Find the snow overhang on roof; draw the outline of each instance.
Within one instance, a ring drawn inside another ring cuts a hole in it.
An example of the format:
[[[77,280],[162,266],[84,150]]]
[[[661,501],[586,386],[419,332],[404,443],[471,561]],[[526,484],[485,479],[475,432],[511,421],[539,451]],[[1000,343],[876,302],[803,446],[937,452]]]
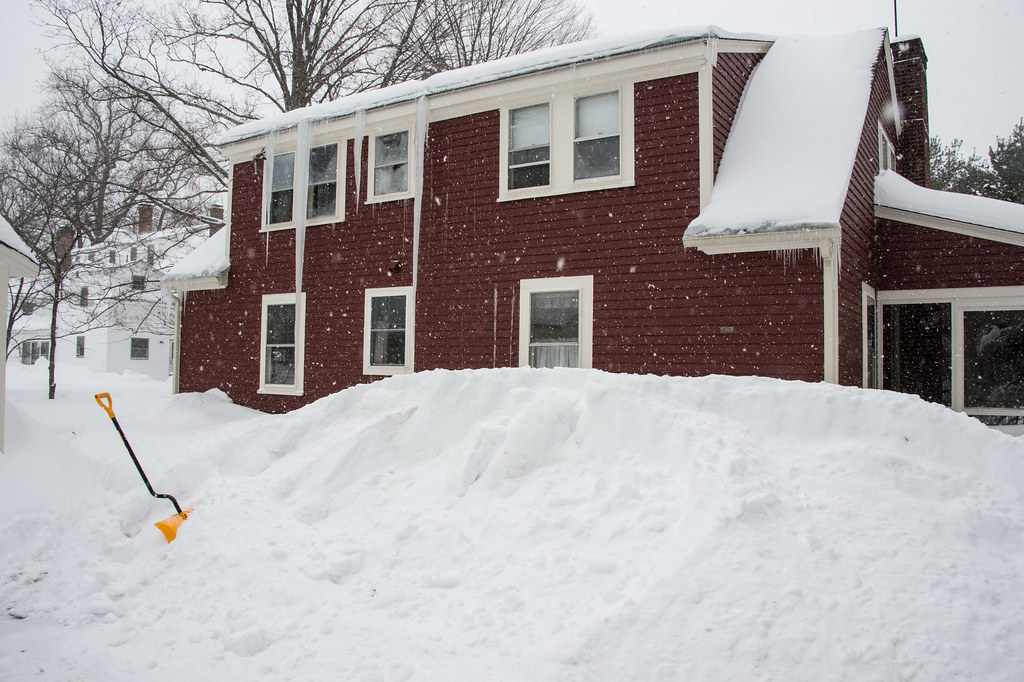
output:
[[[769,35],[728,32],[713,25],[652,31],[585,41],[547,48],[437,74],[423,80],[408,81],[381,89],[354,94],[337,100],[271,116],[238,126],[226,132],[216,143],[220,147],[294,127],[302,120],[317,122],[340,118],[364,111],[416,100],[421,97],[435,95],[543,71],[636,52],[651,50],[714,38],[763,42],[775,39]]]
[[[201,245],[172,267],[161,280],[161,288],[167,291],[175,290],[180,291],[220,289],[227,287],[230,264],[228,253],[229,242],[228,238],[229,228],[222,228]]]
[[[10,267],[10,277],[34,278],[38,275],[39,267],[32,251],[18,235],[13,228],[4,218],[0,217],[0,251]]]
[[[885,37],[884,28],[831,37],[786,37],[777,39],[749,79],[728,138],[709,202],[685,231],[683,244],[703,250],[718,239],[731,238],[739,250],[763,250],[818,245],[819,237],[828,238],[839,229],[839,220],[845,200],[867,110],[873,74]],[[738,241],[749,241],[754,234],[765,248],[739,247]],[[769,237],[788,232],[786,239]],[[801,238],[791,233],[809,233]]]
[[[874,187],[875,215],[881,218],[1007,243],[1024,246],[1024,205],[988,198],[928,189],[918,185],[892,171],[884,171],[876,177]]]

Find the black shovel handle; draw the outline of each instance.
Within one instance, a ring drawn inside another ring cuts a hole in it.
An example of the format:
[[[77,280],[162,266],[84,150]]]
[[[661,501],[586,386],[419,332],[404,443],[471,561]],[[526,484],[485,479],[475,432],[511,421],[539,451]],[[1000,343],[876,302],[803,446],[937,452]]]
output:
[[[168,494],[161,494],[155,492],[140,464],[114,414],[112,407],[112,399],[109,393],[101,393],[95,395],[96,401],[106,412],[112,421],[124,444],[137,470],[151,495],[156,498],[170,500],[174,506],[177,513],[182,514],[182,509],[174,497]]]

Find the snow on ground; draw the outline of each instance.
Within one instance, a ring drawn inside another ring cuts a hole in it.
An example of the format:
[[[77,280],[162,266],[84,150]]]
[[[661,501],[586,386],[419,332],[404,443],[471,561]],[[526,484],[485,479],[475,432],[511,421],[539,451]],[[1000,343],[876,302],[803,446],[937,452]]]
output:
[[[348,389],[288,415],[264,415],[231,405],[221,393],[170,396],[168,385],[136,376],[87,375],[60,368],[58,401],[44,401],[45,368],[10,365],[8,448],[0,460],[0,679],[91,680],[779,680],[1016,679],[1024,667],[1023,442],[916,398],[883,392],[751,378],[664,378],[572,370],[493,370],[421,373]],[[151,523],[173,513],[170,503],[149,498],[109,420],[91,395],[109,389],[118,418],[158,491],[170,491],[195,512],[169,546]]]

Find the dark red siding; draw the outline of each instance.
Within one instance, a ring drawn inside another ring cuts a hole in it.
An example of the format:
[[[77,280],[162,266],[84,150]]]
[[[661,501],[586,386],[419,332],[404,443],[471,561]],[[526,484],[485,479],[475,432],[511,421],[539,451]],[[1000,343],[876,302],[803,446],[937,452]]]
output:
[[[611,371],[687,375],[714,373],[753,374],[814,381],[822,378],[822,285],[820,265],[809,255],[784,260],[771,253],[708,256],[682,246],[682,233],[699,210],[697,75],[692,74],[640,83],[635,86],[635,183],[633,187],[498,203],[499,113],[494,111],[432,123],[427,144],[416,312],[416,370],[518,365],[518,300],[520,279],[580,275],[594,276],[594,367]],[[373,379],[362,374],[364,289],[412,284],[412,200],[372,205],[357,204],[350,144],[345,223],[308,229],[303,282],[307,297],[304,397],[258,396],[261,296],[294,291],[294,245],[291,231],[259,233],[261,163],[235,165],[230,284],[225,291],[189,293],[183,328],[181,391],[222,388],[238,403],[269,411],[285,411],[345,387]]]
[[[885,220],[879,222],[876,246],[878,269],[878,289],[885,290],[930,289],[1024,285],[1024,248],[898,222]]]

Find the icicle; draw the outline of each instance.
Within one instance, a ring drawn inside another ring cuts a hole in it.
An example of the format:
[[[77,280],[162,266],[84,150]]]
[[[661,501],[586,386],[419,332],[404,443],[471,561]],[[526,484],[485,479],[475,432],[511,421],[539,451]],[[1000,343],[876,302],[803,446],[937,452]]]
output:
[[[301,343],[300,334],[303,316],[302,291],[303,266],[305,245],[309,163],[311,134],[309,120],[302,120],[297,126],[297,145],[295,155],[295,165],[293,191],[293,216],[295,228],[295,318],[294,339],[297,346]]]
[[[355,118],[354,145],[355,179],[356,191],[356,209],[357,213],[362,202],[361,195],[362,165],[362,158],[363,140],[365,136],[366,112],[363,108],[356,112]]]
[[[427,132],[429,121],[429,105],[426,95],[420,97],[418,101],[412,162],[414,199],[413,230],[413,266],[412,285],[415,293],[418,277],[418,261],[420,238],[425,148]]]

